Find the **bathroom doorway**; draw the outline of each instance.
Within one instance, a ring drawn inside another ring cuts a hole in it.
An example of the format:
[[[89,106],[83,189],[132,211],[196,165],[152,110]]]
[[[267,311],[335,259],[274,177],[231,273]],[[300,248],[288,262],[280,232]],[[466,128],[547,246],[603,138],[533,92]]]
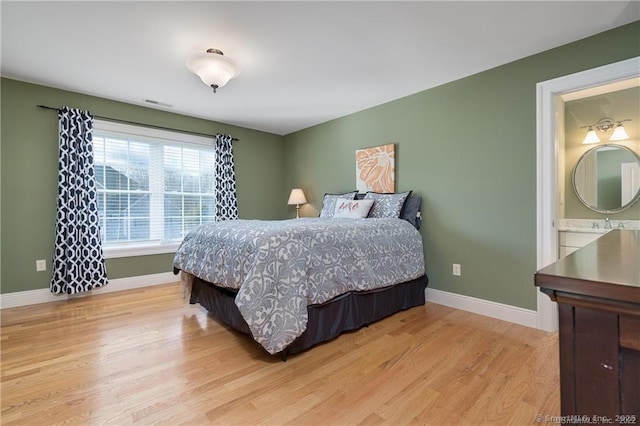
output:
[[[640,77],[640,56],[626,60],[543,82],[537,83],[537,266],[538,270],[556,261],[558,257],[558,234],[557,230],[558,208],[558,167],[562,155],[560,148],[564,134],[564,102],[574,96],[594,96],[598,90],[611,91],[609,85]],[[537,289],[537,328],[547,331],[558,331],[557,305]]]

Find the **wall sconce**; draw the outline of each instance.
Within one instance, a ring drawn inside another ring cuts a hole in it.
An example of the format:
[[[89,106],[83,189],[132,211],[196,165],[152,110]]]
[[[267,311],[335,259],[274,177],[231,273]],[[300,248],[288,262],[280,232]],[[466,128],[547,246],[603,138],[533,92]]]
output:
[[[212,88],[215,94],[217,89],[224,86],[232,78],[238,75],[241,71],[234,60],[224,56],[223,52],[217,49],[208,49],[206,53],[202,53],[194,55],[188,59],[186,64],[189,70],[197,74],[204,83]]]
[[[292,189],[288,201],[288,205],[296,205],[296,218],[299,218],[299,209],[301,204],[306,204],[307,202],[306,198],[302,189],[296,188],[297,189]]]
[[[599,132],[606,133],[612,129],[614,130],[609,140],[614,141],[629,139],[629,136],[626,132],[622,123],[627,121],[631,121],[631,119],[627,119],[616,121],[609,118],[604,118],[594,124],[583,126],[580,128],[589,128],[585,137],[582,143],[587,144],[599,143],[600,140],[596,133],[595,127]]]

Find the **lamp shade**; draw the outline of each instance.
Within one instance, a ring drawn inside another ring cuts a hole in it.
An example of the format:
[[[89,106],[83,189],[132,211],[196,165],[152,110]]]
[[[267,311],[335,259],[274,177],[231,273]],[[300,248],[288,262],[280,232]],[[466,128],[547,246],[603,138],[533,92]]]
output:
[[[288,201],[288,205],[298,205],[307,203],[307,202],[306,198],[302,189],[296,188],[298,189],[292,189]]]
[[[610,138],[611,141],[616,141],[629,139],[629,136],[626,131],[624,127],[620,122],[615,129],[611,137]]]
[[[595,131],[593,128],[589,128],[585,138],[582,143],[585,144],[590,144],[599,143],[600,141]]]
[[[220,50],[214,49],[208,49],[207,52],[194,55],[187,60],[187,68],[198,75],[205,84],[213,88],[214,92],[219,88],[224,86],[232,78],[238,75],[240,70],[235,61],[225,56]]]

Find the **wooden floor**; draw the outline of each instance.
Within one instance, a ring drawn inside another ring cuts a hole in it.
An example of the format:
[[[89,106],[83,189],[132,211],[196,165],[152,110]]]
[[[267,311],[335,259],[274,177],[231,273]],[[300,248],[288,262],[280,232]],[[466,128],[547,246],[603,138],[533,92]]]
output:
[[[405,311],[297,355],[291,355],[286,363],[268,354],[245,335],[233,332],[210,318],[202,308],[182,302],[178,283],[59,302],[1,310],[1,421],[2,425],[99,424],[266,424],[324,424],[328,425],[369,424],[534,424],[536,415],[559,416],[558,340],[557,335],[433,304]]]

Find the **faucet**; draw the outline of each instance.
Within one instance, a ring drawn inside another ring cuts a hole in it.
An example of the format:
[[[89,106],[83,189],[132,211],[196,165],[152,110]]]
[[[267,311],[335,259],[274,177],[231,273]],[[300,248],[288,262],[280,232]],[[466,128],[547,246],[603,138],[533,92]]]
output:
[[[599,226],[597,222],[595,220],[592,224],[592,229],[599,229]]]
[[[604,228],[607,229],[612,229],[611,223],[609,218],[607,216],[604,220],[605,223]]]
[[[621,221],[618,225],[617,228],[620,229],[625,229],[624,224],[625,223]]]

